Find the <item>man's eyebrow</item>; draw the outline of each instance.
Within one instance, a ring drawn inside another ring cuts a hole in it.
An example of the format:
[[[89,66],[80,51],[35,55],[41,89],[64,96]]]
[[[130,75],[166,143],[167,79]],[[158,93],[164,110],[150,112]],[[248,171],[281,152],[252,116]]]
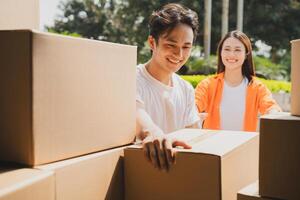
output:
[[[165,39],[169,42],[171,42],[176,43],[177,41],[171,38],[169,38]]]
[[[168,42],[177,43],[177,41],[171,38],[169,38],[166,39]],[[190,42],[186,42],[183,44],[188,45],[192,45],[192,43]]]

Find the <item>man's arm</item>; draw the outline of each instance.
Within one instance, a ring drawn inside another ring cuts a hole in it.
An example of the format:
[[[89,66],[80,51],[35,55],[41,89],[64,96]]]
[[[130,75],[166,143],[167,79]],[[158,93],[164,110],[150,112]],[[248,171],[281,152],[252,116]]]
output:
[[[184,142],[170,138],[166,135],[163,132],[153,121],[149,115],[145,110],[142,105],[142,104],[137,101],[136,106],[136,121],[137,125],[136,134],[137,138],[142,141],[144,154],[147,159],[157,168],[164,170],[168,170],[174,162],[174,154],[172,150],[173,146],[181,146],[185,148],[192,148]]]
[[[202,129],[203,127],[203,123],[206,118],[208,114],[203,112],[204,113],[198,113],[198,115],[200,119],[199,121],[189,126],[186,126],[186,128],[197,128]]]
[[[164,134],[162,130],[154,123],[149,115],[145,110],[140,102],[137,101],[136,104],[136,127],[137,127],[136,131],[136,135],[138,139],[143,140],[149,135],[145,135],[146,131],[147,132],[158,137],[159,136],[163,136]]]

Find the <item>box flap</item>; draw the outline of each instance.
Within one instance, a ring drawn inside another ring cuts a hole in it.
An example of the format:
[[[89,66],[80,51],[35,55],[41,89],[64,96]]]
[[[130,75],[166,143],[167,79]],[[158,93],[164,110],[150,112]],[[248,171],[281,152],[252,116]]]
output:
[[[292,43],[300,42],[300,39],[296,39],[294,40],[289,41]]]
[[[276,114],[271,114],[265,115],[261,117],[261,120],[287,120],[291,121],[289,120],[295,121],[293,120],[300,121],[300,117],[298,116],[294,116],[289,113],[285,112],[281,112]]]
[[[258,133],[254,132],[231,131],[217,130],[195,129],[182,129],[175,132],[169,134],[170,137],[173,137],[179,140],[182,140],[193,146],[192,149],[177,149],[178,152],[201,153],[210,154],[212,155],[223,156],[233,150],[238,146],[258,136]],[[133,146],[130,148],[141,148],[141,146]]]
[[[255,182],[240,190],[238,193],[244,195],[248,196],[252,196],[259,197],[258,190],[258,181]]]

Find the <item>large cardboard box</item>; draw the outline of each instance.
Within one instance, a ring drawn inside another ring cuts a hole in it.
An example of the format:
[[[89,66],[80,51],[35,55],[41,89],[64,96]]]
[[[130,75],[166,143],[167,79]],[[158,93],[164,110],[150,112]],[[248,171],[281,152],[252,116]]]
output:
[[[22,168],[24,169],[4,168],[0,167],[0,200],[55,200],[55,194],[54,190],[55,190],[54,176],[53,172],[43,172],[39,170],[34,169],[30,169]]]
[[[135,81],[136,47],[93,40],[83,39],[25,30],[26,31],[0,31],[0,89],[1,93],[0,104],[0,160],[14,161],[30,165],[38,165],[115,147],[131,143],[135,134]]]
[[[291,83],[292,81],[291,88],[291,114],[300,116],[300,55],[300,39],[296,40],[291,41]]]
[[[146,200],[162,200],[166,199],[179,200],[183,199],[188,200],[200,199],[211,200],[236,200],[237,192],[241,189],[258,179],[258,134],[253,132],[215,131],[195,129],[185,129],[171,134],[181,139],[193,144],[191,150],[178,149],[176,163],[167,173],[157,170],[145,159],[141,147],[135,146],[125,149],[125,199],[130,200],[137,200],[141,199]]]
[[[282,114],[268,115],[261,118],[260,133],[259,178],[259,192],[261,196],[271,197],[281,199],[296,200],[300,200],[300,192],[299,188],[300,182],[300,133],[299,134],[300,126],[300,117],[292,116],[288,113],[280,113]]]
[[[1,0],[0,3],[0,30],[15,29],[38,29],[39,27],[39,0]]]
[[[55,173],[56,183],[56,200],[124,200],[124,176],[123,172],[124,152],[124,147],[114,149],[79,157],[45,165],[37,166],[35,167],[41,170],[52,171]]]
[[[261,197],[258,192],[258,181],[257,181],[253,183],[244,188],[238,192],[237,196],[237,200],[274,200],[276,199]]]

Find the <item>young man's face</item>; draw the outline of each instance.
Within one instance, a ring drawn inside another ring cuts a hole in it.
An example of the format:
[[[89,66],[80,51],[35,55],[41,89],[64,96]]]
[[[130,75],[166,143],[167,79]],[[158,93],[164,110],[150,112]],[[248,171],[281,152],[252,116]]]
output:
[[[164,34],[160,36],[157,43],[153,37],[149,35],[148,41],[153,52],[152,56],[152,60],[156,66],[168,73],[176,72],[185,64],[188,59],[190,55],[193,41],[193,31],[191,27],[187,25],[183,24],[179,24],[168,34]]]

